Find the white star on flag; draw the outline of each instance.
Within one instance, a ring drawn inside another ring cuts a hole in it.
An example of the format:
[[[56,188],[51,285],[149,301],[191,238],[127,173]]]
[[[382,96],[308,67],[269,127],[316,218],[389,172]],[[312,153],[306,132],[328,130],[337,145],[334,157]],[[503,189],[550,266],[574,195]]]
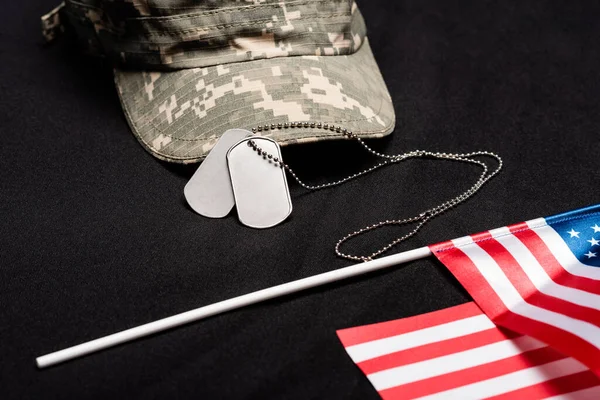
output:
[[[573,229],[571,229],[571,231],[566,232],[569,233],[571,238],[575,237],[579,238],[579,233],[581,232],[578,232]]]
[[[594,233],[596,233],[600,232],[600,226],[597,225],[599,224],[596,224],[592,227],[590,228],[594,230]]]
[[[590,251],[589,252],[585,254],[583,254],[589,258],[587,259],[592,258],[597,256],[596,253],[594,253]]]
[[[591,244],[592,247],[600,244],[600,241],[595,239],[595,238],[592,237],[590,240],[586,240]]]

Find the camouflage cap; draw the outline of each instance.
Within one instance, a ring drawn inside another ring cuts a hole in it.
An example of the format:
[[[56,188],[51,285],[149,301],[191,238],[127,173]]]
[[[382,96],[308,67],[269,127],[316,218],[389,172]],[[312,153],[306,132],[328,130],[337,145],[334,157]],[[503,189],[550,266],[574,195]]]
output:
[[[391,99],[369,46],[364,20],[353,0],[77,0],[68,0],[43,19],[44,35],[51,37],[64,25],[73,32],[90,53],[107,57],[115,64],[115,80],[124,111],[131,128],[138,139],[153,155],[163,160],[182,163],[198,162],[205,157],[221,134],[230,128],[245,128],[298,121],[310,121],[341,125],[363,138],[383,137],[394,129],[395,117]],[[341,138],[343,133],[323,129],[287,128],[263,132],[283,145]]]

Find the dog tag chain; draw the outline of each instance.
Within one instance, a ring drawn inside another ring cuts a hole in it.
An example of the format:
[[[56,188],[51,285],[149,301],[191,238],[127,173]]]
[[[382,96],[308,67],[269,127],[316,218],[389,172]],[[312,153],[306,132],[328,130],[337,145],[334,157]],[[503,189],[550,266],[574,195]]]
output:
[[[424,158],[455,161],[467,163],[481,167],[482,171],[478,179],[471,187],[461,194],[436,206],[426,210],[416,216],[408,218],[385,220],[366,226],[343,237],[336,243],[335,251],[338,256],[355,261],[369,261],[416,234],[425,224],[435,217],[462,203],[476,194],[483,185],[500,172],[503,166],[502,158],[494,153],[486,151],[479,151],[467,153],[446,153],[417,150],[401,154],[393,155],[382,154],[369,147],[363,140],[348,130],[332,124],[318,122],[292,122],[259,126],[252,129],[253,134],[274,130],[285,130],[291,128],[304,128],[329,130],[341,133],[349,139],[356,140],[370,153],[383,160],[376,165],[336,181],[318,185],[309,185],[303,182],[288,165],[283,162],[279,153],[275,155],[260,143],[258,139],[263,137],[252,137],[245,139],[249,147],[265,161],[274,166],[287,170],[294,179],[305,189],[313,191],[336,186],[366,174],[387,165],[398,163],[405,160],[417,158]],[[395,239],[369,255],[364,256],[345,253],[341,251],[341,246],[350,239],[376,229],[392,225],[401,226],[411,224],[417,224],[411,231]],[[496,168],[491,171],[486,163],[477,159],[477,157],[489,157],[495,160],[497,164]]]

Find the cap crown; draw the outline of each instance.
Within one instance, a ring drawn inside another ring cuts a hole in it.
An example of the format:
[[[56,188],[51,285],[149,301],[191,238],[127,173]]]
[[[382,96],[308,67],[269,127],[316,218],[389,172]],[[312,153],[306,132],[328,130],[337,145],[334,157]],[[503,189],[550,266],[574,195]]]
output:
[[[361,45],[366,34],[364,21],[353,0],[254,0],[250,1],[230,0],[66,0],[63,15],[84,45],[94,54],[105,55],[121,66],[146,69],[175,69],[200,67],[251,60],[300,55],[345,55],[354,53]]]

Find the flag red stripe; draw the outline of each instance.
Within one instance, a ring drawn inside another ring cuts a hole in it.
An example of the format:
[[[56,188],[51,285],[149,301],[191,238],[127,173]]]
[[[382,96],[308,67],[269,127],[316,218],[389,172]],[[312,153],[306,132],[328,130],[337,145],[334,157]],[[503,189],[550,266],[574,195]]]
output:
[[[570,317],[576,319],[587,322],[596,326],[600,326],[600,311],[591,308],[578,305],[559,298],[547,295],[539,291],[531,281],[519,263],[507,249],[490,235],[489,238],[479,243],[479,246],[490,255],[491,255],[523,299],[530,304],[556,312]]]
[[[412,399],[436,393],[491,379],[514,372],[551,362],[563,359],[568,358],[549,347],[542,348],[530,351],[514,356],[454,372],[380,391],[379,393],[383,399]]]
[[[600,385],[600,379],[589,370],[553,379],[542,383],[488,398],[485,400],[503,400],[526,399],[542,399],[589,388]]]
[[[437,258],[446,266],[471,295],[483,311],[491,318],[494,323],[525,335],[531,336],[548,344],[564,354],[568,354],[582,362],[592,369],[596,374],[600,375],[600,350],[586,341],[575,335],[551,325],[516,314],[509,310],[479,271],[471,259],[460,249],[456,248],[453,250],[438,252],[433,251]]]
[[[507,330],[501,330],[495,327],[483,331],[451,339],[444,340],[413,348],[392,353],[359,363],[357,364],[366,375],[388,369],[449,355],[506,340],[516,338],[523,335]]]
[[[480,273],[471,259],[463,252],[458,247],[451,250],[441,252],[437,252],[432,248],[433,253],[451,272],[473,298],[477,304],[487,315],[493,321],[502,314],[509,311],[485,279]]]
[[[471,317],[481,315],[481,310],[475,303],[470,302],[461,305],[420,315],[387,322],[339,330],[338,329],[337,334],[344,346],[347,347],[372,341],[399,335]]]
[[[530,251],[546,271],[552,280],[558,284],[574,288],[595,294],[600,295],[600,285],[598,281],[591,279],[574,275],[568,272],[558,261],[551,252],[546,244],[538,233],[530,229],[524,230],[528,225],[526,223],[510,226],[511,231]]]

